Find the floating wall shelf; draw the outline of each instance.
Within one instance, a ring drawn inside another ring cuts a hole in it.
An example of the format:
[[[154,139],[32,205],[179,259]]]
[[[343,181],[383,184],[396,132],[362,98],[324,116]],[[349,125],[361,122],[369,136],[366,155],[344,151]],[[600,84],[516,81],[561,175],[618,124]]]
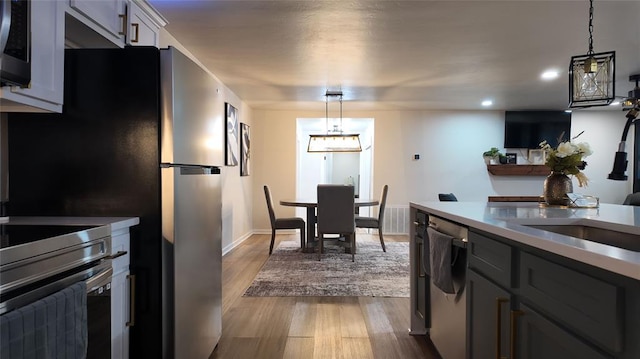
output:
[[[497,165],[487,165],[487,171],[493,175],[506,176],[546,176],[550,174],[550,170],[547,166],[543,165],[527,165],[505,164],[501,164]]]

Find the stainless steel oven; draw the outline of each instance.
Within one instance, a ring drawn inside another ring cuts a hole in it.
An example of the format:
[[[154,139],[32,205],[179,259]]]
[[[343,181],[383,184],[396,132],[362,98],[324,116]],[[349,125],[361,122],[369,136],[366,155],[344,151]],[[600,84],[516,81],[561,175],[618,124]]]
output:
[[[109,270],[90,278],[86,281],[87,287],[87,316],[88,340],[87,359],[111,359],[111,284],[112,270],[110,267]]]
[[[20,225],[2,224],[0,228],[0,309],[0,315],[22,308],[43,298],[47,298],[81,281],[86,286],[86,348],[87,358],[111,358],[111,288],[112,270],[110,226],[82,227],[78,226]]]
[[[30,16],[30,0],[0,0],[0,85],[14,85],[24,87],[29,85],[31,78],[31,52],[30,25],[31,21]]]

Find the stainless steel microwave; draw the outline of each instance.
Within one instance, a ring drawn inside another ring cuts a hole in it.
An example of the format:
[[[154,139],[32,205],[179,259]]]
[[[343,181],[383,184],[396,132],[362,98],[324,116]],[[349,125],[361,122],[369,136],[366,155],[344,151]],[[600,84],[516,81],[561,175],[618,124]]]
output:
[[[30,25],[31,21],[30,16],[30,0],[0,0],[0,81],[0,85],[14,85],[24,87],[29,85],[31,78],[31,52]]]

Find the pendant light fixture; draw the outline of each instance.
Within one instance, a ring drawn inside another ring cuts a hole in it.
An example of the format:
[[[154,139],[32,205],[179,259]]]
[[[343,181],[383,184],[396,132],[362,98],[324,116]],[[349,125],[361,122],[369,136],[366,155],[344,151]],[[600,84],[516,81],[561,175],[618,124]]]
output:
[[[593,0],[590,0],[589,17],[589,48],[586,55],[572,56],[569,71],[569,81],[570,99],[569,108],[575,108],[609,105],[615,99],[615,51],[610,52],[598,53],[593,53]]]
[[[343,93],[340,91],[327,91],[325,95],[326,99],[326,124],[327,134],[310,135],[307,152],[361,152],[362,150],[360,140],[358,134],[344,134],[342,128],[342,111]],[[329,117],[329,97],[338,97],[340,104],[340,123],[338,128],[337,124],[333,126],[333,130],[329,132],[329,127],[328,123]]]

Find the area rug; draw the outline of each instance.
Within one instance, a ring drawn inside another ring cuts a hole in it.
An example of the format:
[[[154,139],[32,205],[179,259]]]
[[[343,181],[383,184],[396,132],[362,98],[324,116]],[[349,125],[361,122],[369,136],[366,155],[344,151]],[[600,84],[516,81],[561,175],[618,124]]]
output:
[[[409,297],[409,242],[394,242],[386,243],[387,252],[383,252],[379,243],[371,241],[358,241],[355,262],[351,262],[351,255],[344,252],[344,248],[336,245],[325,244],[326,251],[320,262],[316,253],[302,253],[298,241],[283,241],[269,258],[243,296],[258,297],[317,296],[363,296],[386,297]]]

